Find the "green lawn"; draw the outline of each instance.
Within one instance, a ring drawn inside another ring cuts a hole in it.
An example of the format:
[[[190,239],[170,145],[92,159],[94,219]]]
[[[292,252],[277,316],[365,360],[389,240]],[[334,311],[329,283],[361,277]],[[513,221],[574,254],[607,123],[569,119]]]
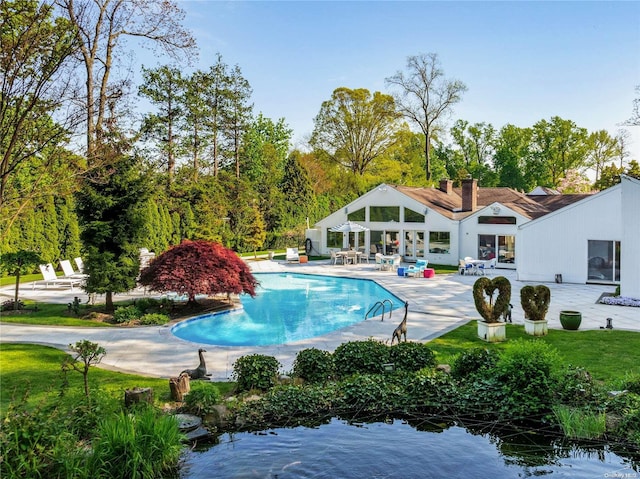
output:
[[[86,327],[111,327],[112,325],[107,323],[79,318],[69,311],[67,305],[63,304],[57,304],[37,303],[37,311],[33,309],[36,305],[34,301],[25,301],[25,310],[17,312],[9,311],[1,311],[0,316],[1,322],[37,325],[77,326]],[[81,316],[87,314],[91,309],[86,305],[81,305]],[[99,305],[93,309],[99,310],[101,306]]]
[[[66,353],[54,348],[40,345],[0,343],[0,414],[4,415],[12,399],[19,400],[28,392],[28,403],[34,404],[44,401],[48,396],[58,394],[63,380],[61,365]],[[159,406],[171,400],[168,379],[157,379],[110,371],[92,366],[89,373],[89,388],[99,388],[114,394],[124,400],[124,390],[139,387],[153,387],[155,403]],[[69,389],[83,391],[82,374],[71,370],[68,374]],[[217,383],[222,394],[226,394],[234,387],[234,383]]]
[[[38,273],[23,275],[20,278],[20,283],[30,282],[39,280],[43,280],[42,274]],[[11,285],[15,285],[15,276],[0,276],[0,287]]]
[[[640,333],[618,330],[587,330],[581,331],[549,330],[549,334],[541,338],[535,338],[525,333],[523,326],[507,324],[506,329],[507,341],[503,343],[486,343],[478,338],[476,320],[470,322],[430,342],[429,346],[434,350],[440,363],[450,363],[454,356],[466,349],[477,347],[496,348],[503,348],[512,340],[520,338],[545,341],[556,348],[567,364],[585,368],[596,380],[614,384],[618,380],[622,379],[628,374],[640,375]]]

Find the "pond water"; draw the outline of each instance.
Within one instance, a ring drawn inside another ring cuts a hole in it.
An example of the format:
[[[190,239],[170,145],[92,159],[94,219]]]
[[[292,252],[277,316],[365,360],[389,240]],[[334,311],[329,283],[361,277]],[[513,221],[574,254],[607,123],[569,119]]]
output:
[[[173,334],[182,339],[200,343],[225,346],[243,346],[276,345],[319,336],[363,321],[369,309],[378,302],[385,301],[387,315],[391,306],[393,310],[404,307],[403,301],[372,280],[292,273],[259,273],[254,275],[260,284],[253,299],[247,295],[241,295],[242,309],[205,315],[181,322],[172,328]]]
[[[432,479],[451,479],[518,478],[540,476],[559,478],[622,478],[627,479],[640,478],[640,463],[635,464],[611,451],[607,445],[578,446],[532,433],[526,434],[505,434],[501,437],[486,433],[475,433],[460,426],[434,423],[424,420],[411,424],[400,420],[353,425],[338,419],[333,419],[328,423],[315,428],[303,427],[273,429],[259,433],[238,433],[221,435],[218,444],[207,449],[189,453],[180,476],[183,479],[201,479],[215,477],[221,479],[251,478],[278,479],[310,478],[319,479]]]

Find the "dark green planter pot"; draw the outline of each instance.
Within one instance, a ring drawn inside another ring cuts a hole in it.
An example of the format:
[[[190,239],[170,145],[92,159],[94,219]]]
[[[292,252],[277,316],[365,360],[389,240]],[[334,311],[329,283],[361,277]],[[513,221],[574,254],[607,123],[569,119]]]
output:
[[[563,328],[567,330],[578,330],[582,319],[581,312],[575,311],[565,310],[560,312],[560,321]]]

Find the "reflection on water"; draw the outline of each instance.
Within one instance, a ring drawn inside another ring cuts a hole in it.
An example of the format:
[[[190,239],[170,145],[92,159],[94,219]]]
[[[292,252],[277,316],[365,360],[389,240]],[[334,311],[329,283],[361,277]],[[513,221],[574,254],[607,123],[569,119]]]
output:
[[[193,479],[216,477],[221,479],[240,478],[291,479],[295,478],[360,479],[395,478],[399,479],[460,478],[517,478],[537,476],[547,476],[555,478],[590,478],[623,477],[627,479],[640,478],[640,465],[616,454],[605,445],[578,446],[532,432],[513,434],[503,431],[499,435],[476,429],[468,429],[436,420],[402,421],[350,424],[343,420],[333,419],[327,424],[314,428],[303,427],[274,429],[259,433],[239,433],[220,436],[218,444],[207,449],[189,453],[180,478]]]

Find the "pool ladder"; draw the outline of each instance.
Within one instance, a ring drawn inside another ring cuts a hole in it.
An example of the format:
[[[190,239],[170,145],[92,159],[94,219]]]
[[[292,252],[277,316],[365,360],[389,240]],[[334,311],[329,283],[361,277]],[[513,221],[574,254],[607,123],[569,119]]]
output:
[[[389,303],[389,318],[391,317],[393,305],[392,301],[388,299],[376,302],[365,315],[365,320],[368,318],[370,313],[373,313],[372,317],[376,315],[381,308],[382,310],[382,316],[381,321],[385,320],[384,319],[385,308],[385,304]]]

